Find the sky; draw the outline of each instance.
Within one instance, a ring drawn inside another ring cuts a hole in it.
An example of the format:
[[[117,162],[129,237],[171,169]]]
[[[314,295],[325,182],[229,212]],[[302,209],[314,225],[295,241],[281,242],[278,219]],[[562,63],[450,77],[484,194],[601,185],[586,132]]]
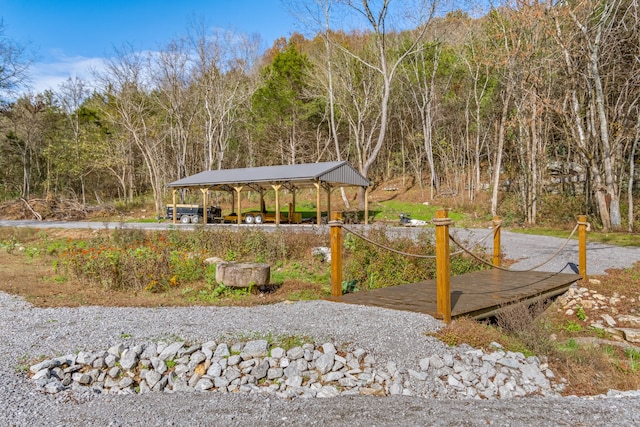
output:
[[[265,48],[271,46],[276,39],[283,36],[288,37],[295,31],[300,31],[297,21],[280,0],[85,0],[0,0],[0,16],[4,25],[4,36],[26,47],[34,58],[30,71],[31,79],[30,90],[35,93],[50,89],[55,89],[70,76],[90,80],[90,69],[101,65],[101,59],[113,55],[114,49],[129,44],[139,51],[156,50],[168,42],[186,33],[190,22],[204,22],[208,27],[227,29],[246,34],[260,34]]]

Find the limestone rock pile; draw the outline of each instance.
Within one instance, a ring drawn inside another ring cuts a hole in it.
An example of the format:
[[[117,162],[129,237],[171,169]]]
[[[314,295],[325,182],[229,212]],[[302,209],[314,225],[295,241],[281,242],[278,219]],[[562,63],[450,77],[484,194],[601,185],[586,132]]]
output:
[[[479,349],[470,349],[455,355],[446,354],[442,356],[436,355],[420,360],[421,373],[408,370],[411,377],[435,382],[438,392],[436,396],[494,399],[500,399],[533,395],[557,396],[565,387],[566,380],[561,379],[557,382],[555,376],[546,363],[534,356],[526,357],[521,352],[515,352],[498,350],[490,353],[486,353]],[[501,348],[499,344],[493,342],[494,347]],[[425,379],[425,370],[427,374]]]
[[[640,316],[620,313],[619,307],[622,302],[636,303],[636,299],[615,293],[610,297],[601,294],[594,290],[584,287],[572,286],[565,294],[558,298],[558,310],[568,316],[575,316],[582,317],[592,328],[599,329],[607,333],[612,340],[624,341],[634,345],[640,343]]]
[[[306,344],[287,349],[272,346],[265,340],[255,340],[244,343],[240,342],[232,344],[211,342],[188,346],[184,342],[160,343],[126,346],[122,344],[114,345],[106,351],[77,353],[44,360],[30,367],[30,378],[46,393],[58,393],[66,390],[101,393],[124,394],[159,392],[171,392],[270,393],[284,398],[300,397],[309,398],[335,397],[341,395],[422,395],[432,397],[477,398],[490,399],[526,396],[532,394],[555,395],[563,384],[553,384],[554,376],[545,363],[534,357],[525,358],[521,353],[498,351],[489,353],[469,348],[421,359],[415,369],[402,369],[395,362],[377,363],[372,355],[359,348],[349,351],[338,350],[332,342],[320,345]]]

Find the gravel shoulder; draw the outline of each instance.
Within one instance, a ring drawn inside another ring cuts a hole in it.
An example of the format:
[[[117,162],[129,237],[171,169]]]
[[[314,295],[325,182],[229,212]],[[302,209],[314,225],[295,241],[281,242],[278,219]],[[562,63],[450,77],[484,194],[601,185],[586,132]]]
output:
[[[424,334],[441,326],[440,322],[426,315],[320,301],[252,307],[126,308],[89,307],[46,309],[34,308],[19,298],[0,292],[0,425],[33,426],[64,425],[195,425],[328,425],[370,426],[403,425],[469,426],[484,425],[640,425],[640,393],[635,392],[592,398],[545,398],[539,397],[499,400],[455,400],[405,396],[381,397],[370,396],[285,400],[273,396],[208,393],[157,393],[127,396],[102,395],[90,397],[72,394],[48,395],[39,391],[27,378],[21,366],[38,357],[59,355],[82,350],[93,351],[107,348],[118,342],[133,343],[155,340],[182,340],[198,342],[229,337],[244,337],[288,335],[306,336],[319,342],[331,341],[341,345],[362,347],[381,361],[394,361],[406,367],[415,366],[421,358],[450,351],[444,344]],[[503,251],[512,259],[528,258],[539,251],[553,253],[564,240],[503,232]],[[588,274],[599,274],[609,268],[625,267],[640,259],[640,249],[596,245],[590,252]],[[546,267],[554,271],[578,258],[567,245],[565,258]],[[472,230],[468,236],[471,242],[475,236],[483,237],[487,230]],[[511,268],[527,269],[524,259]]]

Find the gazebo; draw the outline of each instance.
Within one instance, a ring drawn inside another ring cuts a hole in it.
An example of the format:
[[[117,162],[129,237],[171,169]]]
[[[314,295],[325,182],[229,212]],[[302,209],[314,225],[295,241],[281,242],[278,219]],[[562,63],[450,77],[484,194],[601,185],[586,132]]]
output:
[[[173,188],[173,212],[176,213],[176,196],[178,189],[183,188],[199,189],[202,193],[204,210],[207,206],[207,192],[212,191],[228,191],[234,196],[237,213],[237,224],[242,223],[240,195],[241,191],[257,191],[262,198],[265,191],[275,190],[275,224],[280,225],[280,204],[279,193],[282,188],[289,190],[292,194],[292,208],[295,213],[295,200],[296,190],[304,188],[316,188],[316,224],[321,225],[321,190],[326,192],[327,213],[329,217],[331,210],[331,190],[340,187],[362,187],[365,191],[365,201],[364,222],[368,224],[368,190],[371,183],[363,176],[347,161],[335,161],[303,164],[268,166],[204,171],[173,182],[167,185]],[[207,214],[203,216],[205,223]]]

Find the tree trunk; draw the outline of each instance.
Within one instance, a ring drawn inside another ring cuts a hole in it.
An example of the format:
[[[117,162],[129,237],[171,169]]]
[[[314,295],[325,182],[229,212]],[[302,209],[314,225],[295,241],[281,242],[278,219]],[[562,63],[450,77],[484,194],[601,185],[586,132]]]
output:
[[[498,215],[497,211],[500,180],[500,172],[506,134],[506,127],[508,116],[509,107],[513,86],[512,79],[508,77],[503,99],[503,106],[497,131],[498,143],[496,150],[494,168],[493,185],[491,203],[491,212],[494,217]]]

